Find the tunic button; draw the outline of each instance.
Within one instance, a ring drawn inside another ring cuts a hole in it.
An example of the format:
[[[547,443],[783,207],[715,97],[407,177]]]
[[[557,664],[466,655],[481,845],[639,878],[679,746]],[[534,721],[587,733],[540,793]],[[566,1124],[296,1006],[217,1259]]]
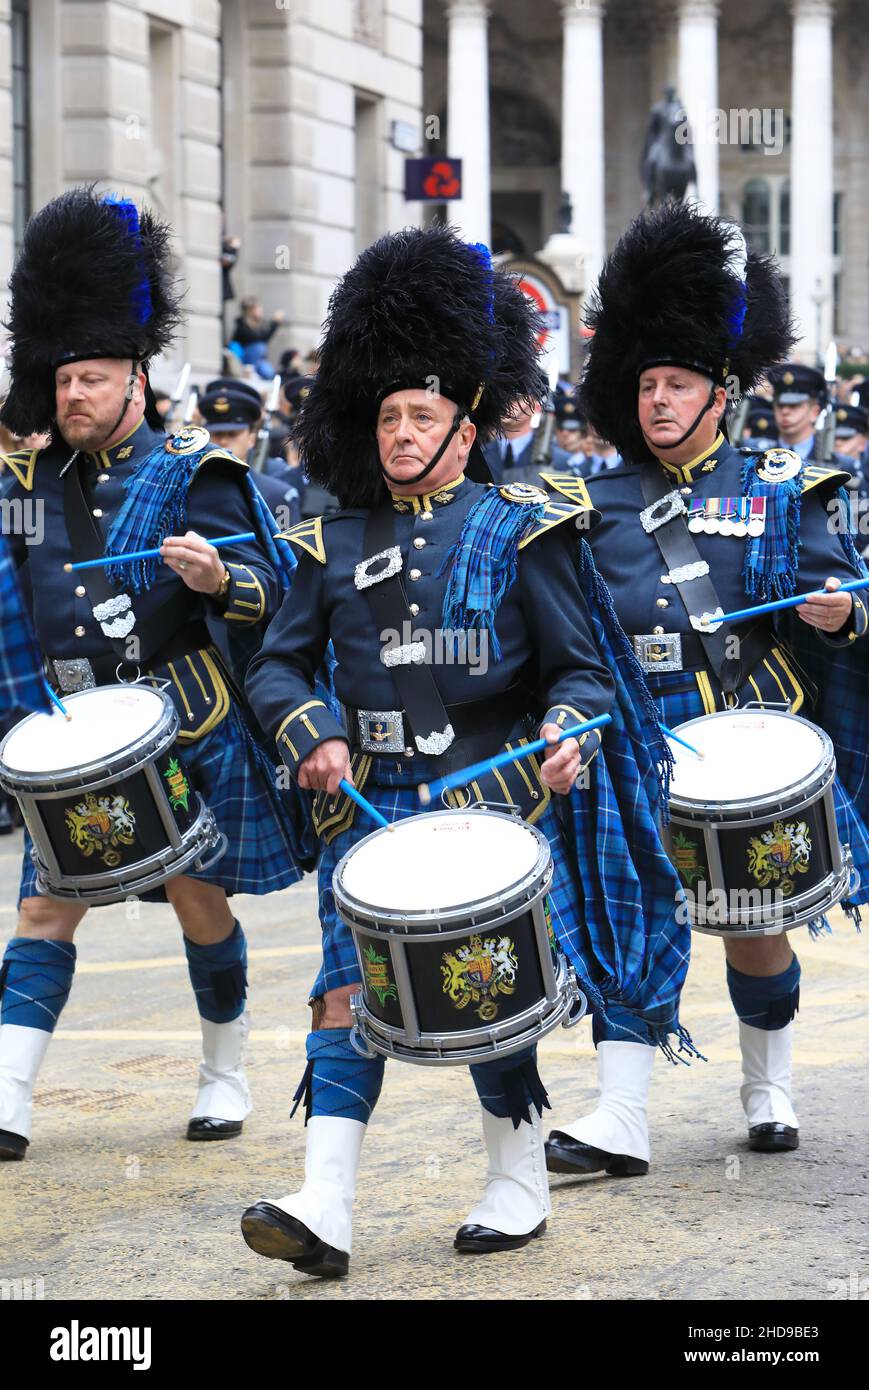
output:
[[[415,568],[410,570],[408,576],[409,580],[414,581],[418,581],[421,577],[421,571]]]
[[[99,484],[103,484],[109,481],[109,473],[102,473],[98,476],[97,481]]]
[[[98,508],[93,508],[93,516],[100,519],[103,515],[102,509]]]
[[[682,496],[690,496],[692,492],[692,488],[689,486],[683,486],[680,490]]]
[[[75,588],[75,595],[80,598],[85,597],[86,593],[86,588],[82,585],[80,585]]]
[[[416,617],[419,613],[420,609],[418,604],[413,603],[409,605],[409,610],[412,616]]]
[[[656,600],[657,607],[663,609],[669,607],[669,600],[665,598],[661,597]]]
[[[421,549],[425,547],[426,543],[425,539],[421,537],[414,537],[413,544],[414,548]]]
[[[405,756],[410,757],[414,756],[415,751],[413,747],[409,746],[406,746],[405,750]]]
[[[80,625],[75,627],[74,632],[75,635],[80,638],[84,636],[86,631],[84,626]]]
[[[433,519],[433,512],[427,511],[422,511],[419,517],[419,520],[424,521],[429,521]]]
[[[661,626],[655,626],[653,629],[653,635],[659,636],[664,634],[664,628]]]

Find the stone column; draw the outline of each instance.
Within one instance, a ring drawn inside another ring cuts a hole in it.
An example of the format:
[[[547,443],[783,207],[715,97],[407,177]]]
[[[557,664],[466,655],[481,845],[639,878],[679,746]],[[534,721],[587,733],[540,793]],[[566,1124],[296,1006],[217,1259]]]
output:
[[[606,0],[562,0],[563,36],[562,81],[562,189],[569,194],[573,211],[572,233],[583,248],[586,266],[586,285],[596,280],[603,263],[605,250],[603,14]]]
[[[791,301],[802,336],[801,356],[823,355],[832,334],[833,294],[832,245],[833,189],[833,87],[832,42],[833,6],[830,0],[793,0],[791,191]],[[819,332],[817,296],[822,296]]]
[[[678,96],[685,108],[693,137],[697,170],[697,198],[707,211],[717,214],[719,207],[719,150],[715,136],[717,125],[714,115],[718,108],[718,52],[717,31],[720,0],[680,0],[678,18],[679,76]]]
[[[463,198],[448,205],[449,220],[458,225],[466,239],[490,245],[491,233],[488,30],[489,4],[484,0],[449,0],[447,12],[448,25],[447,146],[450,157],[463,159]]]

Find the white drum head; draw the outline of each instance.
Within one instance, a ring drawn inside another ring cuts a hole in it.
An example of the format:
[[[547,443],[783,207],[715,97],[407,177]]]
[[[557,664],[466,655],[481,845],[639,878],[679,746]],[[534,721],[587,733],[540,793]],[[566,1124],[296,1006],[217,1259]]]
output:
[[[160,693],[142,686],[128,687],[112,685],[61,697],[72,718],[68,722],[57,709],[50,714],[39,713],[29,717],[16,727],[9,736],[3,752],[4,765],[11,771],[21,773],[64,772],[109,758],[156,728],[166,707]]]
[[[495,813],[429,812],[396,823],[393,833],[381,832],[349,854],[341,872],[341,887],[347,895],[368,908],[409,913],[450,909],[505,893],[533,870],[540,854],[540,840],[525,824]]]
[[[824,762],[826,746],[822,732],[809,723],[785,714],[754,710],[711,715],[676,728],[678,734],[705,756],[701,758],[670,740],[676,766],[671,782],[671,796],[683,801],[706,802],[740,802],[766,797],[812,776]]]

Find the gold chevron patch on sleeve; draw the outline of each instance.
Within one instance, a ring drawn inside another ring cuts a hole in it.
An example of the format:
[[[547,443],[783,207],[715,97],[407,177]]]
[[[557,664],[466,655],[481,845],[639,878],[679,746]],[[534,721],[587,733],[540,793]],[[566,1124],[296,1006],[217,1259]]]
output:
[[[560,494],[576,505],[591,509],[593,505],[584,479],[569,474],[549,473],[541,472],[539,476],[550,489]]]
[[[326,554],[323,536],[323,517],[315,517],[306,519],[297,523],[285,531],[278,533],[280,538],[297,546],[308,553],[321,564],[326,564]]]

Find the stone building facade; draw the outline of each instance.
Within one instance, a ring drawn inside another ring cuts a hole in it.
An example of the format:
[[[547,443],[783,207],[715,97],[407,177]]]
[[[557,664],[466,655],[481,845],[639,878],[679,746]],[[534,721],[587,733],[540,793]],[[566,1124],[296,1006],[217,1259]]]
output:
[[[403,155],[394,145],[393,121],[422,138],[422,0],[88,0],[0,0],[0,282],[5,284],[27,215],[68,186],[88,181],[149,203],[173,224],[180,273],[186,282],[187,329],[173,360],[160,364],[154,378],[166,385],[186,357],[200,373],[219,368],[224,315],[219,258],[223,230],[242,239],[241,254],[233,276],[235,295],[258,294],[267,311],[282,308],[287,320],[274,345],[309,350],[317,341],[332,286],[359,248],[386,230],[419,220],[420,209],[403,202]]]

